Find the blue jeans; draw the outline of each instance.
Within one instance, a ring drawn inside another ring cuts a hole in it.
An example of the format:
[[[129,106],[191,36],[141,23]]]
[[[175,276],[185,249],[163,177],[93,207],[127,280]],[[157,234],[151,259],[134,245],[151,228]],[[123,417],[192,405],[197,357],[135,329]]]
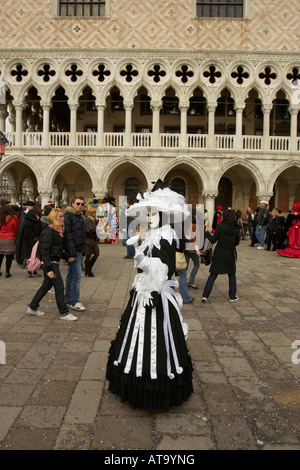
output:
[[[265,235],[267,227],[265,224],[265,226],[261,226],[261,229],[259,229],[259,225],[257,225],[256,228],[255,234],[258,241],[261,247],[264,247],[265,241]]]
[[[189,280],[188,285],[194,285],[196,275],[199,269],[200,264],[200,260],[197,254],[195,253],[190,252],[186,251],[185,253],[187,264],[187,270],[188,268],[190,258],[193,262],[193,266],[192,271],[191,271]]]
[[[183,303],[188,303],[191,299],[191,297],[188,290],[187,277],[187,269],[182,269],[184,270],[179,270],[177,271],[179,279],[179,291],[183,301]]]
[[[65,297],[67,305],[72,305],[76,304],[79,300],[80,294],[80,287],[82,276],[82,253],[78,252],[77,251],[77,255],[75,259],[72,263],[68,262],[68,271],[65,284]]]
[[[218,276],[218,274],[211,273],[208,278],[206,284],[204,288],[203,297],[208,298],[210,294],[213,287],[214,283]],[[236,277],[235,273],[228,273],[229,281],[229,298],[233,299],[236,295]]]

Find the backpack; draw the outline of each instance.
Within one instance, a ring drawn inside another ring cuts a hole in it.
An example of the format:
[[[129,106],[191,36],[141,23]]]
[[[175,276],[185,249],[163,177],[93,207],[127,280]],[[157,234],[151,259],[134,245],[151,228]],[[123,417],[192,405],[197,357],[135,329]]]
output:
[[[41,265],[39,242],[38,240],[33,247],[31,253],[30,257],[27,261],[27,268],[29,272],[36,272],[40,269]]]

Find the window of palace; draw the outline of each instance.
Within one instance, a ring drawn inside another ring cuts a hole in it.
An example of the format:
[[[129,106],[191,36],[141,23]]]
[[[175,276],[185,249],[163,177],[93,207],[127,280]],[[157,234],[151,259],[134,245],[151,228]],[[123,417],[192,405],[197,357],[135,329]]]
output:
[[[250,0],[196,0],[196,12],[195,16],[199,18],[205,18],[203,19],[212,18],[249,18],[250,14]]]
[[[55,16],[64,17],[79,17],[96,18],[108,16],[108,5],[109,1],[105,0],[100,1],[90,0],[53,0],[53,12]]]

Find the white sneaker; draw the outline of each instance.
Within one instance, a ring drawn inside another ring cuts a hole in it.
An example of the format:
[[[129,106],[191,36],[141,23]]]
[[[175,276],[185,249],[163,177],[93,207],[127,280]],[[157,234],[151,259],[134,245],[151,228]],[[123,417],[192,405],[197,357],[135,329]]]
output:
[[[258,247],[257,245],[257,249],[260,250],[264,250],[264,247],[263,247],[259,245]]]
[[[45,313],[37,309],[38,310],[35,310],[31,309],[28,305],[27,312],[28,314],[37,316],[41,316],[45,315]]]
[[[68,305],[69,307],[70,308],[77,311],[83,311],[87,309],[79,302],[77,302],[73,305]]]
[[[202,297],[201,301],[202,303],[206,303],[207,302],[207,298],[203,297]]]
[[[78,318],[70,313],[69,314],[61,315],[60,318],[61,320],[68,321],[76,321]]]

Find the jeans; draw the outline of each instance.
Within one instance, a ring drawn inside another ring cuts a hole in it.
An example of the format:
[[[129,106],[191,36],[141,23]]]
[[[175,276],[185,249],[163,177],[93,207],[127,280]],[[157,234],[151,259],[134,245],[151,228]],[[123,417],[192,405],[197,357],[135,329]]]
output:
[[[74,305],[79,302],[80,292],[80,287],[82,276],[82,259],[83,257],[81,252],[77,252],[77,255],[75,259],[72,263],[68,262],[68,271],[66,279],[65,290],[65,300],[68,305]]]
[[[268,226],[261,226],[261,229],[259,229],[259,225],[257,225],[256,228],[255,234],[258,241],[261,247],[264,247],[265,241],[265,235],[267,227]]]
[[[179,291],[183,301],[183,303],[188,303],[191,299],[188,289],[187,278],[187,270],[185,267],[185,269],[177,271],[179,279]]]
[[[189,280],[188,285],[194,285],[196,275],[199,269],[200,263],[200,259],[196,253],[194,253],[186,251],[185,253],[187,264],[187,270],[188,268],[190,258],[193,262],[193,266],[192,271],[191,271]]]
[[[213,287],[214,283],[218,276],[218,274],[211,273],[208,278],[206,284],[204,288],[203,297],[208,298],[210,294]],[[236,295],[236,277],[235,273],[228,273],[229,281],[229,298],[233,299]]]
[[[40,302],[52,287],[54,287],[57,307],[61,315],[70,313],[65,300],[64,293],[64,285],[62,277],[57,263],[52,263],[52,269],[55,275],[54,279],[50,279],[47,274],[46,270],[42,264],[42,266],[44,277],[43,283],[36,293],[29,305],[32,310],[37,310]]]

